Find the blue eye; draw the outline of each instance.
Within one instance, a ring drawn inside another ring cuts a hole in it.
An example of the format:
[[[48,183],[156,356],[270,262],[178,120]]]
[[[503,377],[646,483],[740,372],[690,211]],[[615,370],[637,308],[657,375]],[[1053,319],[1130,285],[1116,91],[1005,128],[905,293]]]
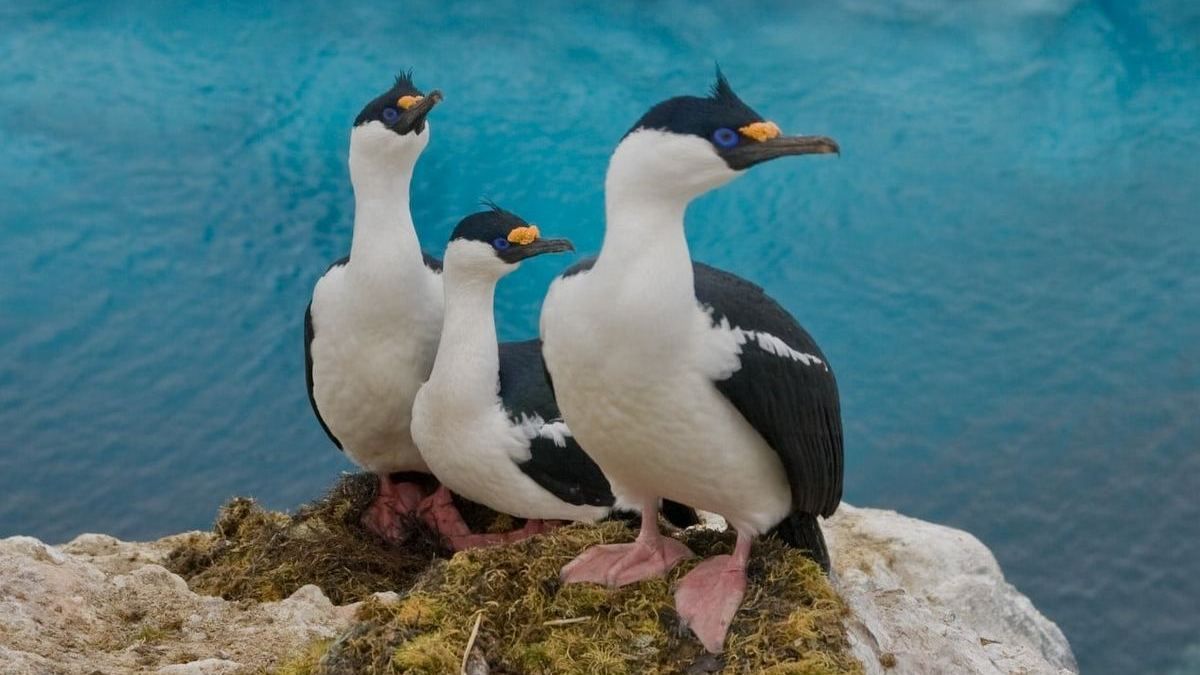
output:
[[[390,124],[395,122],[399,117],[399,112],[393,108],[389,107],[384,109],[382,114],[384,121]]]
[[[726,149],[731,148],[737,145],[739,141],[738,134],[730,128],[719,128],[713,133],[712,138],[713,142],[718,146]]]
[[[496,238],[492,243],[493,247],[498,250],[504,250],[510,247],[510,243],[507,239],[503,238]]]

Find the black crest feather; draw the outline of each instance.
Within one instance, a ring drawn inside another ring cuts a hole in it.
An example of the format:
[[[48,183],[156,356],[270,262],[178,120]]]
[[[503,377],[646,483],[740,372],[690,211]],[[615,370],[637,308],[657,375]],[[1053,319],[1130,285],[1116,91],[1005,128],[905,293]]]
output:
[[[720,102],[734,102],[741,103],[740,99],[733,90],[718,64],[715,71],[716,75],[716,79],[710,90],[710,97],[713,101]]]
[[[408,70],[400,72],[395,79],[394,87],[403,87],[411,89],[415,89],[415,86],[413,82],[413,69],[409,68]]]
[[[640,129],[655,129],[709,138],[714,131],[720,128],[736,129],[755,122],[762,121],[762,117],[743,102],[736,94],[718,66],[716,70],[716,79],[707,97],[681,96],[666,100],[652,107],[625,135]]]

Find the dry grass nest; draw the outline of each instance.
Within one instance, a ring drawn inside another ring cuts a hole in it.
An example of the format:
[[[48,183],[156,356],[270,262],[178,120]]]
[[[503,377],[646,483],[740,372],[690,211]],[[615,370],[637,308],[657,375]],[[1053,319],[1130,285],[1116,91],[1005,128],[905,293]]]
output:
[[[295,515],[265,510],[252,499],[237,497],[222,507],[210,536],[189,538],[172,551],[165,565],[185,579],[193,591],[234,600],[274,601],[286,598],[306,583],[318,585],[335,604],[344,604],[365,599],[375,592],[405,590],[436,560],[450,555],[436,535],[422,523],[413,521],[407,541],[392,544],[368,532],[361,523],[362,514],[377,495],[378,481],[372,474],[345,475],[323,497],[301,508]],[[473,527],[495,527],[495,521],[508,519],[476,505],[462,504],[463,515]]]
[[[752,554],[746,598],[735,618],[722,656],[708,655],[675,615],[671,586],[703,557],[732,551],[734,534],[696,528],[677,534],[699,557],[681,564],[664,579],[649,580],[617,590],[590,584],[560,585],[559,569],[590,545],[632,541],[636,533],[625,521],[571,526],[512,545],[465,552],[450,558],[434,534],[416,522],[408,541],[392,545],[371,535],[361,524],[361,514],[375,497],[377,482],[371,474],[345,476],[325,496],[291,515],[265,510],[250,499],[236,498],[222,508],[211,535],[186,540],[169,557],[168,566],[186,579],[193,590],[234,600],[279,601],[307,583],[319,586],[337,605],[364,600],[354,625],[336,639],[315,642],[278,669],[284,675],[350,673],[458,673],[469,650],[468,673],[860,673],[861,667],[850,654],[842,620],[848,611],[816,564],[776,540],[759,540]],[[497,531],[520,523],[468,502],[458,506],[473,529]],[[389,603],[370,596],[379,591],[396,591],[401,599]]]
[[[693,567],[700,558],[681,564],[664,579],[649,580],[617,590],[590,584],[560,585],[559,569],[589,545],[631,541],[636,534],[624,523],[611,522],[598,525],[575,525],[513,545],[465,552],[432,566],[396,603],[371,599],[359,609],[358,623],[335,640],[316,643],[279,670],[286,675],[341,673],[458,673],[471,641],[467,672],[516,673],[861,673],[861,665],[850,655],[843,622],[846,608],[816,564],[776,541],[760,541],[753,551],[746,597],[733,623],[724,655],[707,655],[673,611],[672,584]],[[694,529],[680,536],[701,557],[732,551],[733,534]],[[487,669],[474,670],[469,663],[487,663]]]

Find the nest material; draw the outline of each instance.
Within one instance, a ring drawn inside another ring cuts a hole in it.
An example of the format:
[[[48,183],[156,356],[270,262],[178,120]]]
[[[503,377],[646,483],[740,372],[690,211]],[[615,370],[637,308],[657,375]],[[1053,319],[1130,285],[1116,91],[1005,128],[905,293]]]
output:
[[[861,673],[861,666],[850,654],[842,620],[847,610],[816,564],[777,541],[762,541],[754,548],[745,600],[734,620],[723,656],[707,655],[673,611],[672,585],[701,558],[732,551],[733,534],[701,530],[686,531],[682,538],[700,557],[680,565],[664,579],[653,579],[614,591],[594,584],[560,585],[559,569],[589,545],[630,541],[635,534],[623,523],[572,526],[513,545],[472,551],[433,565],[397,603],[368,600],[359,611],[359,622],[335,640],[320,644],[282,669],[280,673],[458,673],[477,618],[480,626],[473,643],[473,659],[487,663],[491,673]]]
[[[167,564],[197,591],[235,600],[273,601],[287,597],[302,585],[317,584],[337,605],[367,599],[360,609],[357,623],[334,640],[316,641],[277,670],[283,675],[361,673],[458,673],[477,619],[480,626],[473,642],[471,662],[492,673],[861,673],[861,667],[850,654],[842,620],[847,610],[816,564],[776,540],[759,540],[752,553],[746,597],[734,620],[723,656],[708,655],[675,615],[671,586],[703,557],[732,551],[734,534],[694,528],[679,535],[700,557],[681,564],[664,579],[652,579],[614,591],[594,584],[560,585],[559,569],[590,545],[632,541],[636,532],[624,521],[569,526],[516,544],[461,553],[450,559],[435,534],[417,522],[407,542],[392,545],[370,534],[361,524],[361,514],[376,496],[377,480],[367,473],[342,478],[323,498],[290,515],[267,511],[248,498],[235,498],[222,508],[211,536],[187,538],[170,556]],[[521,522],[466,502],[458,506],[474,531],[498,531],[519,527]],[[398,591],[401,601],[385,603],[370,596],[379,591]]]
[[[307,583],[319,586],[336,605],[363,600],[378,591],[403,591],[438,558],[448,555],[437,536],[421,523],[414,521],[406,542],[391,544],[369,533],[361,523],[362,513],[377,495],[378,481],[371,473],[344,476],[322,498],[301,508],[294,516],[265,510],[250,498],[235,498],[221,508],[211,537],[194,537],[184,542],[167,557],[167,567],[187,580],[192,590],[233,600],[275,601],[285,598]]]

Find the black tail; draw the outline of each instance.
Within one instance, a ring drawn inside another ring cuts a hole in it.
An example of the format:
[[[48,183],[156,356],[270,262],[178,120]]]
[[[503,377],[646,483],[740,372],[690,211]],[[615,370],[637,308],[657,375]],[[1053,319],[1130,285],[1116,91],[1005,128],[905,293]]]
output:
[[[775,536],[779,538],[791,547],[802,550],[806,556],[818,563],[827,575],[830,570],[830,559],[822,531],[815,515],[808,513],[793,512],[770,532],[768,536]]]
[[[693,508],[680,503],[664,499],[661,506],[661,512],[664,518],[670,523],[676,527],[682,529],[700,524],[699,516]]]
[[[663,499],[660,511],[664,519],[673,526],[682,529],[700,524],[699,516],[694,509],[677,502]],[[640,522],[640,512],[615,509],[609,513],[608,519],[623,521],[632,527],[637,527]]]

